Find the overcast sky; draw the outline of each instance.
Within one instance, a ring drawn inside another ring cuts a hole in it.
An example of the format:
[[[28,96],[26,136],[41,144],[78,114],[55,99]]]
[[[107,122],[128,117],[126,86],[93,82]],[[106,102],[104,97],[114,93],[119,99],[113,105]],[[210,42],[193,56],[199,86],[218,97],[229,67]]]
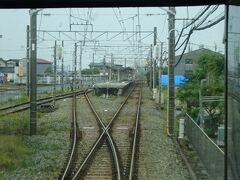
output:
[[[164,42],[164,47],[167,52],[168,21],[168,17],[166,12],[160,8],[155,7],[153,8],[139,8],[139,18],[138,15],[138,8],[95,8],[91,9],[83,8],[72,8],[71,11],[72,16],[71,21],[72,24],[85,24],[87,19],[92,26],[88,26],[88,30],[99,31],[136,31],[138,23],[138,19],[141,29],[141,38],[148,36],[141,41],[142,48],[138,51],[137,44],[139,35],[131,37],[131,33],[125,34],[125,38],[129,36],[128,40],[123,41],[121,35],[114,38],[115,34],[109,34],[109,37],[113,37],[112,41],[107,41],[106,35],[96,38],[99,34],[95,33],[86,35],[86,46],[83,51],[83,68],[86,68],[93,58],[93,54],[95,51],[95,62],[101,62],[105,54],[109,62],[111,52],[116,63],[124,64],[124,57],[127,61],[127,65],[131,66],[140,58],[145,59],[148,53],[150,44],[153,43],[153,35],[143,31],[153,31],[153,27],[157,27],[158,35],[158,42]],[[30,23],[29,9],[0,9],[0,34],[2,37],[0,40],[0,56],[4,59],[16,58],[17,59],[26,57],[26,26]],[[70,31],[70,8],[65,9],[44,9],[38,13],[37,19],[38,30],[57,31]],[[190,49],[197,49],[202,44],[207,48],[213,50],[217,47],[217,51],[224,52],[224,45],[222,44],[224,29],[224,21],[223,21],[211,28],[201,31],[194,32],[190,40]],[[45,41],[40,39],[44,36],[38,32],[38,57],[53,61],[53,54],[54,38],[45,35]],[[192,18],[204,7],[176,7],[176,19],[187,18]],[[65,66],[71,67],[72,63],[74,46],[74,41],[65,41],[64,56]],[[182,20],[176,20],[176,38],[186,21]],[[224,12],[224,6],[219,6],[219,8],[209,17],[207,21]],[[86,26],[80,25],[73,25],[71,30],[78,31],[83,31]],[[87,40],[91,38],[91,34],[97,41],[94,48],[94,43]],[[73,39],[73,34],[69,33],[63,39],[70,39],[70,35]],[[189,29],[185,29],[184,34],[188,33]],[[137,52],[142,52],[141,56],[137,55]],[[175,53],[180,54],[182,49]],[[83,40],[82,36],[77,40]],[[182,43],[186,36],[181,39]],[[107,46],[114,46],[114,48],[106,47]],[[59,40],[58,44],[62,43]],[[189,48],[185,51],[188,52]]]

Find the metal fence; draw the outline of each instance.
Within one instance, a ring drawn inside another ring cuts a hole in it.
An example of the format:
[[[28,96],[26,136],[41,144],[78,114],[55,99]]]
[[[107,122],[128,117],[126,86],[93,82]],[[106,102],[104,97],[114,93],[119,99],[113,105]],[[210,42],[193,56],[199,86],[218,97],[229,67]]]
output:
[[[223,180],[224,178],[224,153],[207,135],[195,122],[188,114],[186,114],[185,121],[185,134],[188,138],[190,142],[193,146],[195,151],[196,151],[203,163],[207,170],[209,175],[209,179],[214,180]]]

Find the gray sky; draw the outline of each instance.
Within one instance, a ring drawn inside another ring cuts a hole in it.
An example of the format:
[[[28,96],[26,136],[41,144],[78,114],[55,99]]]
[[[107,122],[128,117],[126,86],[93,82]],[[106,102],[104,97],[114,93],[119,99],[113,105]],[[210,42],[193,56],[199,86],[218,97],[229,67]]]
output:
[[[0,34],[4,36],[0,39],[0,55],[3,59],[18,58],[22,58],[26,56],[26,25],[30,23],[29,9],[0,9],[0,23],[1,21]],[[135,31],[138,24],[138,8],[97,8],[90,10],[86,8],[72,8],[71,12],[73,17],[71,19],[72,23],[85,23],[85,21],[80,19],[88,19],[87,15],[91,10],[91,17],[89,21],[93,26],[93,31],[121,31],[125,29],[128,31]],[[108,62],[110,59],[110,55],[112,52],[116,63],[124,64],[124,58],[127,58],[127,65],[132,66],[137,59],[135,58],[145,58],[151,43],[153,43],[153,34],[143,40],[142,41],[142,56],[137,56],[137,45],[136,36],[130,38],[126,41],[122,41],[121,35],[113,39],[119,41],[106,41],[106,36],[102,36],[97,39],[98,43],[95,47],[95,62],[100,62],[105,54]],[[141,31],[153,31],[153,27],[157,27],[158,35],[158,42],[164,42],[164,47],[167,51],[168,22],[167,21],[168,17],[166,12],[160,8],[156,7],[152,8],[139,8],[139,20],[141,28]],[[70,8],[64,9],[44,9],[38,13],[38,30],[64,30],[69,31],[69,20]],[[190,40],[192,50],[197,49],[201,43],[207,48],[214,50],[215,44],[218,51],[224,52],[224,45],[222,44],[224,28],[224,21],[223,21],[211,28],[203,31],[194,32]],[[54,39],[51,41],[40,41],[38,45],[38,57],[51,61],[53,61],[53,53]],[[204,7],[176,7],[176,18],[192,18]],[[94,43],[92,42],[86,42],[83,53],[83,68],[86,68],[92,60],[92,55],[94,51],[93,47]],[[64,55],[65,65],[71,66],[72,64],[74,45],[74,41],[65,41]],[[224,11],[224,6],[220,6],[208,19],[212,19]],[[182,20],[177,20],[175,26],[179,33],[185,22]],[[72,30],[83,30],[85,26],[75,25],[77,26],[72,26]],[[148,34],[141,33],[141,38]],[[105,46],[115,46],[115,48],[108,48]],[[190,29],[186,29],[185,33],[186,35]],[[85,36],[90,39],[90,33]],[[135,50],[131,46],[135,43]],[[180,54],[182,49],[175,53]],[[94,38],[99,34],[93,34]],[[182,37],[181,42],[186,38]],[[91,30],[90,25],[87,30]],[[176,36],[179,34],[176,30]],[[126,36],[130,36],[130,34],[125,34]],[[78,39],[82,40],[83,38]]]

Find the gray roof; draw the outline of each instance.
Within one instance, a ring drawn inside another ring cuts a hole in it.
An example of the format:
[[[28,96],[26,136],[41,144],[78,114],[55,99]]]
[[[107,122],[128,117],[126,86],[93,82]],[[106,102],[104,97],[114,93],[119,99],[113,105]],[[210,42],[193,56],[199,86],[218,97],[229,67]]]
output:
[[[181,60],[182,61],[185,59],[198,59],[199,57],[199,55],[206,53],[215,53],[215,52],[205,48],[200,48],[202,49],[198,49],[184,54]],[[181,55],[177,55],[179,56],[175,56],[175,63],[177,63]]]
[[[109,63],[105,62],[107,63],[102,62],[96,63],[91,62],[89,65],[91,68],[91,66],[98,67],[122,67],[122,65]]]
[[[111,82],[99,83],[94,84],[94,87],[97,88],[123,88],[131,82],[129,82],[125,81],[127,82],[122,82],[118,83],[114,82],[116,83]]]
[[[92,63],[92,61],[89,65],[90,67],[101,68],[105,68],[109,69],[107,68],[111,69],[110,68],[114,70],[133,70],[133,68],[129,67],[123,67],[123,65],[117,64],[106,63],[102,62],[98,63]]]

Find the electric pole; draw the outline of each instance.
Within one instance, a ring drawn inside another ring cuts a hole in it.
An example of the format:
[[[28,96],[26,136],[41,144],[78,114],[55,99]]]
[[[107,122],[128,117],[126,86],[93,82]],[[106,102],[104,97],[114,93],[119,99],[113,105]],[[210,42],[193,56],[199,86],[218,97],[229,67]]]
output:
[[[63,49],[64,45],[64,41],[62,41],[62,52],[61,57],[62,55],[61,60],[62,60],[61,65],[61,73],[62,71],[61,75],[62,73],[61,80],[61,90],[63,93],[64,89],[64,66],[63,61],[64,63]]]
[[[37,96],[37,92],[36,75],[37,75],[36,70],[37,49],[37,12],[39,12],[35,9],[31,9],[30,12],[30,32],[31,30],[30,39],[30,82],[30,135],[35,135],[37,131],[37,118],[36,114],[37,108],[36,100]]]
[[[161,87],[162,83],[161,85],[162,77],[161,79],[162,74],[162,70],[163,62],[161,61],[163,61],[162,57],[163,53],[163,42],[161,42],[160,52],[160,56],[159,59],[160,57],[159,62],[160,60],[159,65],[159,106],[161,110],[161,100],[162,102],[161,95],[161,91],[162,91]]]
[[[74,73],[73,84],[74,82],[73,89],[75,92],[76,88],[76,75],[77,61],[77,43],[75,43],[74,50]]]
[[[27,71],[26,69],[27,75],[26,81],[27,91],[27,95],[29,98],[29,79],[30,75],[29,70],[30,72],[29,64],[30,50],[29,43],[30,39],[29,41],[30,33],[30,27],[31,26],[27,25],[27,31],[26,29],[27,34],[27,38],[26,49],[26,63]]]
[[[57,43],[55,39],[54,52],[54,86],[53,99],[53,103],[55,107],[55,103],[56,89],[56,78],[57,74],[56,69],[56,55]]]
[[[109,77],[109,81],[113,80],[112,79],[112,74],[113,60],[113,54],[111,52],[111,57],[110,68]]]
[[[168,95],[168,135],[172,136],[174,133],[174,120],[175,112],[174,105],[175,107],[174,98],[174,73],[175,55],[175,7],[169,7],[169,13],[168,11],[169,19],[169,27],[168,31],[169,37],[168,42],[169,40],[168,57],[169,57],[168,60]]]
[[[153,47],[151,43],[150,48],[150,87],[151,91],[152,89],[153,75],[152,77],[153,73],[151,72],[153,72],[152,65],[152,58],[153,54],[152,56]]]
[[[83,44],[84,46],[83,42],[81,42],[80,51],[80,70],[79,74],[80,78],[79,77],[80,81],[80,87],[82,90],[82,77],[81,73],[82,67],[82,58],[83,48]]]
[[[156,62],[156,57],[153,57],[153,76],[152,74],[153,78],[153,90],[155,87],[155,76]],[[152,47],[156,48],[157,40],[157,27],[154,27],[154,46]]]

